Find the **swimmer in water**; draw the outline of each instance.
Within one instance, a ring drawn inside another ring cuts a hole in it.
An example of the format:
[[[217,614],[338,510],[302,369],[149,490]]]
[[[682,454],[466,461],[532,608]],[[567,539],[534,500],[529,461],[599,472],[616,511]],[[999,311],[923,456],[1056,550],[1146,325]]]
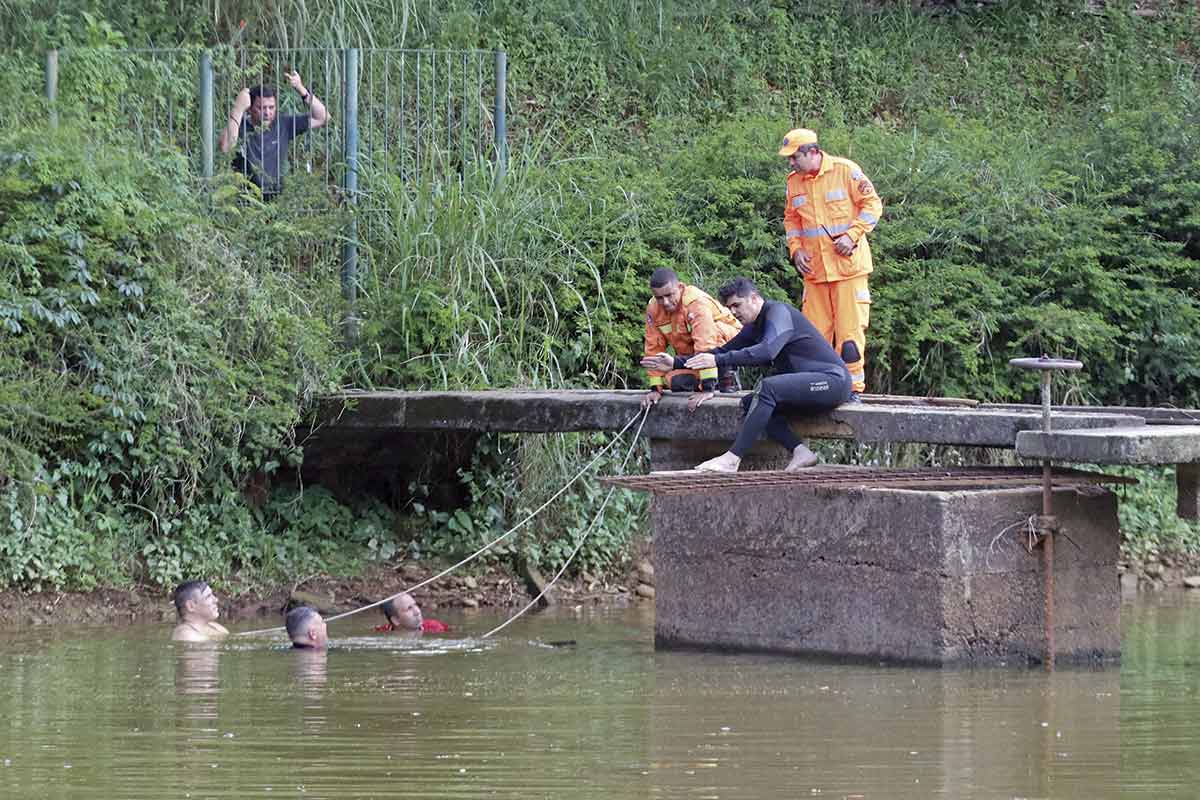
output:
[[[380,632],[441,633],[449,631],[448,626],[437,620],[425,619],[419,606],[406,591],[384,602],[381,608],[386,619],[386,624],[375,628]]]
[[[224,626],[216,622],[219,615],[218,602],[210,586],[205,581],[188,581],[178,586],[174,592],[174,601],[179,621],[172,634],[172,640],[190,642],[206,642],[226,637],[230,633]]]
[[[327,644],[327,625],[321,615],[313,608],[306,606],[301,606],[291,610],[286,617],[285,624],[287,633],[295,648],[323,650]]]

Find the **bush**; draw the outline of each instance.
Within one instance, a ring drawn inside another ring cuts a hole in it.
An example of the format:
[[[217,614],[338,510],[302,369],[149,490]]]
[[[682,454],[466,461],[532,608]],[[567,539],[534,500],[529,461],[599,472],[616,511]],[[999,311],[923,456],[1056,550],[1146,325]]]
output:
[[[460,472],[461,481],[470,498],[469,504],[460,509],[438,510],[416,502],[415,513],[430,523],[411,543],[411,550],[418,555],[436,554],[454,562],[466,557],[528,518],[592,460],[598,450],[613,442],[608,434],[561,434],[544,436],[493,435],[481,439],[469,469]],[[635,446],[632,453],[626,439],[614,445],[572,487],[511,536],[487,552],[480,563],[494,563],[499,559],[526,559],[543,570],[555,571],[564,566],[577,544],[581,549],[572,564],[574,571],[608,572],[625,563],[630,541],[642,531],[647,504],[644,494],[606,488],[595,479],[599,475],[619,473],[628,459],[627,472],[644,468],[645,455]]]
[[[8,375],[0,400],[0,452],[6,456],[0,493],[7,521],[0,585],[88,586],[120,578],[168,581],[196,569],[243,569],[253,572],[289,568],[305,560],[276,551],[249,550],[231,544],[283,524],[282,507],[253,510],[240,492],[246,478],[300,462],[292,432],[309,400],[333,388],[337,365],[330,328],[308,309],[328,276],[291,275],[248,260],[255,242],[230,243],[195,199],[177,159],[164,155],[144,161],[129,151],[95,143],[67,128],[57,135],[19,135],[0,143],[0,326],[0,355]],[[266,212],[247,216],[250,226],[238,233],[272,240],[272,222]],[[293,550],[323,540],[291,520]]]
[[[1196,258],[1200,255],[1196,12],[1182,3],[1145,20],[1113,2],[1097,17],[1075,2],[993,3],[921,13],[905,2],[662,1],[647,7],[612,0],[418,4],[393,20],[361,0],[337,7],[287,2],[248,17],[247,45],[261,46],[399,42],[406,46],[506,48],[509,56],[512,163],[503,183],[484,164],[466,168],[452,181],[402,183],[388,157],[364,152],[363,175],[372,193],[361,272],[362,341],[352,349],[340,342],[336,234],[347,218],[321,182],[298,175],[280,203],[258,204],[228,182],[200,202],[180,157],[154,143],[132,153],[127,138],[158,111],[190,99],[196,50],[184,50],[173,70],[118,51],[128,45],[229,41],[239,18],[219,3],[206,21],[123,4],[70,1],[48,9],[19,3],[0,8],[0,30],[13,50],[0,58],[0,83],[10,111],[0,123],[0,448],[0,501],[21,534],[3,541],[8,582],[68,585],[152,575],[165,582],[187,563],[241,565],[250,575],[307,564],[303,551],[323,552],[296,507],[370,535],[350,548],[368,558],[400,546],[374,511],[352,514],[318,492],[252,509],[238,494],[246,475],[282,471],[300,458],[290,432],[311,397],[340,383],[417,388],[640,385],[641,320],[649,271],[667,265],[709,290],[735,274],[749,274],[770,296],[798,300],[801,291],[782,242],[783,162],[774,154],[779,134],[801,122],[817,129],[828,150],[858,161],[880,190],[886,213],[871,241],[877,267],[867,356],[869,384],[876,391],[1027,401],[1036,395],[1035,377],[1007,369],[1009,357],[1047,354],[1082,359],[1087,369],[1065,385],[1069,399],[1109,404],[1200,403]],[[425,553],[460,550],[516,516],[523,498],[552,488],[590,438],[551,438],[523,461],[550,465],[536,482],[513,484],[510,441],[482,453],[468,480],[475,502],[436,524],[443,533],[420,541]],[[64,132],[52,138],[41,129],[40,50],[71,47],[83,71],[62,77]],[[597,503],[590,483],[567,507],[579,510],[523,541],[534,559],[557,564],[570,537]],[[614,522],[604,548],[584,557],[592,566],[616,559],[622,531]],[[367,82],[360,104],[383,108],[387,89]],[[252,547],[253,531],[272,538],[268,549]]]

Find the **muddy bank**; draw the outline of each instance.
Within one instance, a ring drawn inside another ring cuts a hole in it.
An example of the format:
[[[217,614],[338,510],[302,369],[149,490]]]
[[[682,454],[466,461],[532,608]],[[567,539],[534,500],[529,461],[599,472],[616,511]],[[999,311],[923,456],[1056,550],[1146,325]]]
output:
[[[338,613],[372,603],[422,581],[445,568],[434,564],[413,563],[374,567],[355,577],[315,576],[301,582],[233,595],[218,583],[214,587],[221,601],[222,622],[262,620],[267,624],[276,624],[290,604],[310,603],[327,613]],[[152,587],[125,589],[102,589],[91,592],[0,592],[0,628],[55,624],[112,625],[174,621],[175,613],[169,590]],[[412,593],[427,614],[437,609],[456,608],[474,609],[489,608],[516,610],[533,599],[525,579],[500,566],[485,574],[469,576],[450,575]],[[624,579],[587,576],[560,580],[550,591],[551,602],[568,605],[593,604],[625,604],[647,600],[645,565],[642,572],[633,569]],[[378,610],[365,612],[365,619],[379,617]]]
[[[273,625],[292,603],[305,602],[335,614],[376,601],[422,581],[445,568],[431,563],[375,566],[356,577],[315,576],[296,584],[278,585],[263,590],[231,594],[227,587],[217,585],[223,622],[262,620]],[[91,592],[0,592],[0,629],[51,624],[111,625],[168,622],[176,618],[169,591],[152,586],[124,589],[101,589]],[[516,609],[533,599],[525,580],[502,566],[485,574],[470,576],[450,575],[412,593],[426,613],[441,608],[477,608]],[[557,583],[549,593],[554,603],[574,605],[654,602],[654,576],[647,547],[635,565],[618,577],[597,578],[586,574]],[[1200,590],[1200,556],[1170,554],[1150,556],[1142,560],[1124,559],[1117,565],[1122,587],[1127,591],[1154,591],[1180,587]],[[367,617],[378,616],[378,612],[368,610]]]

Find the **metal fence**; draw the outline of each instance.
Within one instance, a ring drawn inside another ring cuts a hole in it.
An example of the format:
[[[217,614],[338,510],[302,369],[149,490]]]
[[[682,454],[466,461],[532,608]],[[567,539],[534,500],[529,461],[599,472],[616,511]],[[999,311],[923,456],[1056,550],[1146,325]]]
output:
[[[443,183],[490,180],[503,175],[507,165],[507,63],[504,51],[277,48],[225,47],[126,50],[81,48],[50,51],[45,58],[45,92],[52,124],[68,115],[86,125],[104,119],[98,130],[114,131],[145,152],[164,147],[179,151],[202,186],[231,170],[231,155],[221,154],[216,143],[237,95],[244,88],[257,85],[277,87],[279,115],[309,113],[286,80],[286,72],[298,71],[306,87],[328,108],[329,124],[294,141],[289,151],[290,174],[303,173],[326,184],[338,203],[355,209],[342,241],[343,287],[353,303],[356,280],[358,242],[374,225],[385,224],[392,197],[398,192],[412,194],[435,190]]]
[[[103,113],[118,121],[138,146],[172,141],[188,158],[198,176],[210,177],[223,166],[214,154],[218,134],[240,89],[259,84],[279,87],[280,113],[305,113],[297,96],[287,90],[286,72],[298,70],[307,87],[325,103],[333,124],[298,141],[292,165],[332,178],[345,159],[345,141],[357,136],[362,160],[408,183],[465,179],[480,162],[504,163],[506,58],[504,51],[368,49],[237,49],[226,47],[207,50],[193,48],[112,50],[87,48],[49,51],[45,62],[46,88],[52,119],[69,108],[93,116]],[[347,107],[350,95],[357,95],[357,108]]]

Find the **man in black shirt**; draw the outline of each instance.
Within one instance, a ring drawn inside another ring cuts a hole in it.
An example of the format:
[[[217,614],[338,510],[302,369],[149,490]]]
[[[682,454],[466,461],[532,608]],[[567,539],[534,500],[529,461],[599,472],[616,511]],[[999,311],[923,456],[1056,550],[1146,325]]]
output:
[[[324,126],[328,120],[328,113],[322,102],[305,87],[298,72],[287,72],[287,79],[309,109],[308,115],[286,115],[277,119],[277,101],[274,87],[266,86],[243,88],[235,100],[227,124],[220,135],[219,146],[223,153],[229,152],[241,140],[233,165],[234,169],[244,174],[262,190],[265,199],[273,199],[281,190],[283,176],[286,172],[288,149],[291,141],[307,132]]]
[[[710,369],[714,367],[771,366],[773,374],[765,378],[753,393],[743,398],[744,419],[738,435],[729,451],[696,467],[704,471],[736,472],[745,453],[764,432],[791,452],[791,459],[785,470],[793,471],[816,464],[818,458],[791,430],[784,415],[788,412],[815,412],[834,408],[849,399],[852,382],[844,361],[799,310],[787,303],[765,300],[750,279],[737,278],[719,290],[719,299],[743,325],[741,331],[725,344],[712,350],[685,358],[660,354],[647,359],[654,359],[656,368]]]

